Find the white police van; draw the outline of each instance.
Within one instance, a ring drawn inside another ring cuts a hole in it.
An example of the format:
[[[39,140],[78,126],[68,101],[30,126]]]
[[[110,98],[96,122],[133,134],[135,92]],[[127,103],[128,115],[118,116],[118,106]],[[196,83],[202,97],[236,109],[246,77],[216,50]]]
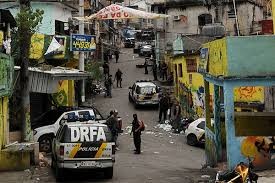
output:
[[[55,136],[60,126],[61,125],[66,122],[83,122],[90,121],[98,123],[105,123],[106,121],[100,113],[94,108],[88,108],[86,109],[76,110],[65,112],[55,121],[51,124],[48,124],[44,126],[40,126],[36,128],[33,130],[34,136],[34,141],[40,142],[39,143],[39,147],[40,151],[47,152],[51,152],[51,146],[52,140]]]
[[[65,178],[64,171],[69,170],[75,170],[96,169],[103,170],[105,177],[109,179],[113,177],[113,168],[115,160],[115,144],[112,140],[112,135],[109,129],[106,124],[86,123],[67,123],[61,126],[58,131],[56,136],[53,140],[52,147],[52,168],[54,168],[57,180],[61,180]]]

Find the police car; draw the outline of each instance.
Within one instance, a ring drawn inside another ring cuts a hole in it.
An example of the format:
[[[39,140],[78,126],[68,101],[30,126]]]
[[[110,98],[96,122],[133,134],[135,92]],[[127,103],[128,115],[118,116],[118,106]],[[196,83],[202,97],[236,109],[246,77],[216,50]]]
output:
[[[113,176],[113,168],[115,161],[115,144],[112,140],[112,135],[107,125],[103,124],[93,123],[88,122],[86,123],[80,122],[78,123],[66,123],[61,126],[58,131],[56,136],[53,140],[52,147],[52,168],[54,169],[57,181],[63,180],[65,177],[64,171],[69,170],[85,170],[90,169],[103,170],[105,178],[111,179]]]
[[[76,122],[81,121],[79,122],[86,121],[90,121],[100,123],[105,123],[106,121],[98,111],[97,109],[93,108],[86,108],[84,109],[69,111],[63,113],[58,117],[56,121],[51,121],[50,123],[42,124],[33,129],[34,139],[35,141],[39,142],[39,147],[40,151],[46,152],[50,152],[51,150],[51,144],[52,140],[60,126],[61,125],[66,122]]]
[[[145,80],[139,80],[134,83],[133,86],[129,87],[129,101],[134,103],[136,108],[137,107],[143,105],[153,105],[158,106],[159,104],[159,87],[151,81]]]

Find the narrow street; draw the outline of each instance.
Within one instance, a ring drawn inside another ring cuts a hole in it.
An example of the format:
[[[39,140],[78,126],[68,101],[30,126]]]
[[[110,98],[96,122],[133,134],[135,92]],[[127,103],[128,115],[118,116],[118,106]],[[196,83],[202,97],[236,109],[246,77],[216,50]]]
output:
[[[204,149],[197,147],[192,147],[186,144],[186,140],[183,134],[173,134],[157,127],[158,113],[157,109],[152,109],[148,108],[135,110],[133,104],[128,101],[128,87],[132,85],[135,80],[142,79],[152,79],[151,72],[148,76],[144,74],[144,69],[136,68],[136,64],[143,63],[145,58],[136,56],[133,59],[132,49],[123,49],[118,64],[112,60],[110,66],[112,76],[119,67],[123,73],[123,88],[113,88],[113,98],[104,98],[104,96],[97,96],[93,101],[96,107],[104,114],[108,114],[110,110],[117,109],[123,120],[124,133],[119,136],[119,146],[120,150],[116,152],[116,161],[114,171],[114,176],[112,180],[104,180],[100,174],[85,173],[83,174],[73,173],[68,175],[67,181],[72,182],[78,182],[80,179],[84,182],[104,182],[127,183],[177,183],[182,182],[186,183],[193,182],[197,182],[202,179],[201,175],[209,175],[209,172],[200,170],[204,162]],[[142,155],[135,155],[133,152],[134,146],[132,137],[127,130],[131,123],[134,112],[138,114],[139,118],[143,120],[147,126],[142,136]],[[55,178],[53,173],[49,167],[41,169],[39,178],[39,182],[55,182]]]

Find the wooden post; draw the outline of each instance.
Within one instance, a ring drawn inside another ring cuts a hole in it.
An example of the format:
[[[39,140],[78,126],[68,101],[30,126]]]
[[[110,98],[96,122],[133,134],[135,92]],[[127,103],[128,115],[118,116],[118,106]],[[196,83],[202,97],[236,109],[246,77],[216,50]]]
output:
[[[228,167],[229,169],[233,169],[239,162],[239,155],[238,155],[240,151],[240,144],[236,139],[235,132],[234,113],[234,101],[233,88],[230,84],[226,83],[224,85],[224,94],[225,122],[226,131],[227,153],[227,161]]]

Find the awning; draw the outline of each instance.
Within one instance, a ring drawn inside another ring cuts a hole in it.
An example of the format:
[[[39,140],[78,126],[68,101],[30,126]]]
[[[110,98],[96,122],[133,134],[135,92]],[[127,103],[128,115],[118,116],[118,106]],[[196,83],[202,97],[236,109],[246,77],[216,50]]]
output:
[[[86,79],[91,76],[88,72],[82,71],[76,69],[63,67],[43,67],[29,67],[29,73],[30,77],[29,78],[30,92],[44,93],[48,93],[48,94],[52,93],[56,93],[58,89],[58,81],[63,80],[79,80]],[[20,66],[15,66],[15,70],[20,70]]]
[[[120,6],[121,5],[112,4],[102,9],[98,12],[87,17],[73,17],[76,19],[82,21],[87,21],[95,19],[101,20],[116,19],[135,19],[140,18],[147,19],[151,19],[166,18],[170,16],[164,14],[160,14],[152,13],[134,9],[132,8]]]

